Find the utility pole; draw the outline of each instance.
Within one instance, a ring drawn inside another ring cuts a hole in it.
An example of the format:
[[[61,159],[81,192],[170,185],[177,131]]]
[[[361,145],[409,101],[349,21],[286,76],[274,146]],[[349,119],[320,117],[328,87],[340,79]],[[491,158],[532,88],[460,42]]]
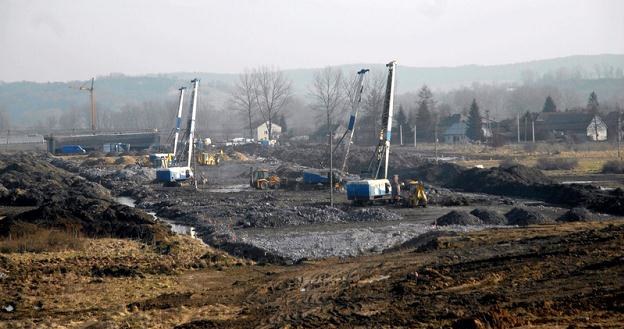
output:
[[[435,162],[438,163],[438,145],[437,128],[437,118],[436,121],[434,124],[434,138],[435,158]]]
[[[333,133],[330,127],[329,136],[329,144],[330,150],[329,154],[330,160],[329,158],[330,168],[330,175],[329,179],[330,185],[330,206],[333,207],[334,205],[334,199],[333,192],[334,188],[333,175]]]
[[[492,131],[491,133],[490,120],[490,116],[489,118],[490,111],[488,110],[486,110],[486,126],[487,130],[491,135]],[[486,141],[487,143],[487,139],[486,137]]]
[[[414,128],[414,147],[416,150],[417,144],[417,127],[415,123]]]
[[[400,141],[400,145],[403,146],[403,137],[402,124],[400,124],[399,127]]]
[[[535,121],[533,120],[531,121],[532,127],[532,143],[535,143],[535,124],[534,126]]]
[[[521,141],[520,138],[520,123],[519,114],[518,112],[516,116],[517,118],[517,141],[519,145]]]
[[[617,144],[618,150],[617,148],[618,159],[622,160],[621,159],[620,147],[622,134],[621,127],[621,111],[618,105],[618,109],[617,128]]]

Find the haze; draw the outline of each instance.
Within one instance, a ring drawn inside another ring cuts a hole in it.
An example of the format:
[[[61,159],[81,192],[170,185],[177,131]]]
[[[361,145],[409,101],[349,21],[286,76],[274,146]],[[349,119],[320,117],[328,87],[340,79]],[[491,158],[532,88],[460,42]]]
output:
[[[0,0],[0,81],[65,81],[118,72],[130,75],[177,71],[231,73],[261,65],[273,65],[284,69],[317,67],[350,63],[382,63],[395,58],[403,65],[422,67],[475,64],[492,65],[580,54],[624,53],[624,1],[606,1],[356,1],[242,1],[156,0],[142,1],[32,1]]]

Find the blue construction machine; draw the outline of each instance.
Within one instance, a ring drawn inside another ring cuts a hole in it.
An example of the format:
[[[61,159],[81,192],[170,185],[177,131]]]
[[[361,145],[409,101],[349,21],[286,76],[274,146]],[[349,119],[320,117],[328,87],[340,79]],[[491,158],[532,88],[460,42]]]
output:
[[[180,152],[178,157],[178,142],[180,130],[180,125],[182,113],[182,107],[185,87],[180,88],[179,104],[176,121],[175,136],[173,144],[173,154],[171,161],[163,161],[163,167],[156,171],[156,179],[166,185],[173,185],[193,179],[194,175],[192,167],[195,126],[199,80],[195,79],[191,81],[193,88],[190,109],[190,114],[186,130],[188,141],[186,148],[186,158],[184,159],[184,152]]]
[[[357,205],[364,204],[369,204],[378,201],[388,201],[392,199],[392,186],[388,178],[388,165],[391,141],[391,133],[393,114],[393,108],[395,84],[395,79],[396,61],[392,61],[386,65],[388,68],[388,75],[387,79],[381,129],[379,132],[379,142],[373,155],[369,163],[368,170],[363,173],[363,177],[369,177],[369,179],[365,179],[347,182],[346,184],[347,198]]]

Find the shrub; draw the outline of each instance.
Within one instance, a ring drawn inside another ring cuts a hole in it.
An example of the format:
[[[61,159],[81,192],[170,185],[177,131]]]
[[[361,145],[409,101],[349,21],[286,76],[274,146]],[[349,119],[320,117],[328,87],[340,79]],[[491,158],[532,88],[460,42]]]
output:
[[[612,160],[605,162],[602,168],[602,173],[607,173],[624,174],[624,161],[620,160]]]
[[[499,167],[504,169],[519,165],[519,163],[515,160],[511,158],[505,158],[499,163]]]
[[[575,158],[556,158],[546,157],[544,158],[539,158],[537,161],[536,168],[543,170],[569,170],[575,168],[578,164],[578,160]]]

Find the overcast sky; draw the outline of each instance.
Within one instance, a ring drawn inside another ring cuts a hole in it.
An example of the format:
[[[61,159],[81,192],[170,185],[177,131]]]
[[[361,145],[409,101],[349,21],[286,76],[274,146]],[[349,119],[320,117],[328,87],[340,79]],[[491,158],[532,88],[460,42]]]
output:
[[[624,0],[587,1],[557,0],[523,1],[471,1],[325,0],[268,0],[264,1],[224,0],[218,1],[186,0],[97,0],[83,1],[61,0],[0,0],[0,81],[28,80],[47,81],[84,80],[92,76],[119,72],[133,75],[147,73],[190,71],[233,73],[260,65],[273,65],[282,68],[305,68],[352,63],[384,63],[395,58],[402,65],[423,67],[474,64],[500,64],[580,54],[624,53]]]

